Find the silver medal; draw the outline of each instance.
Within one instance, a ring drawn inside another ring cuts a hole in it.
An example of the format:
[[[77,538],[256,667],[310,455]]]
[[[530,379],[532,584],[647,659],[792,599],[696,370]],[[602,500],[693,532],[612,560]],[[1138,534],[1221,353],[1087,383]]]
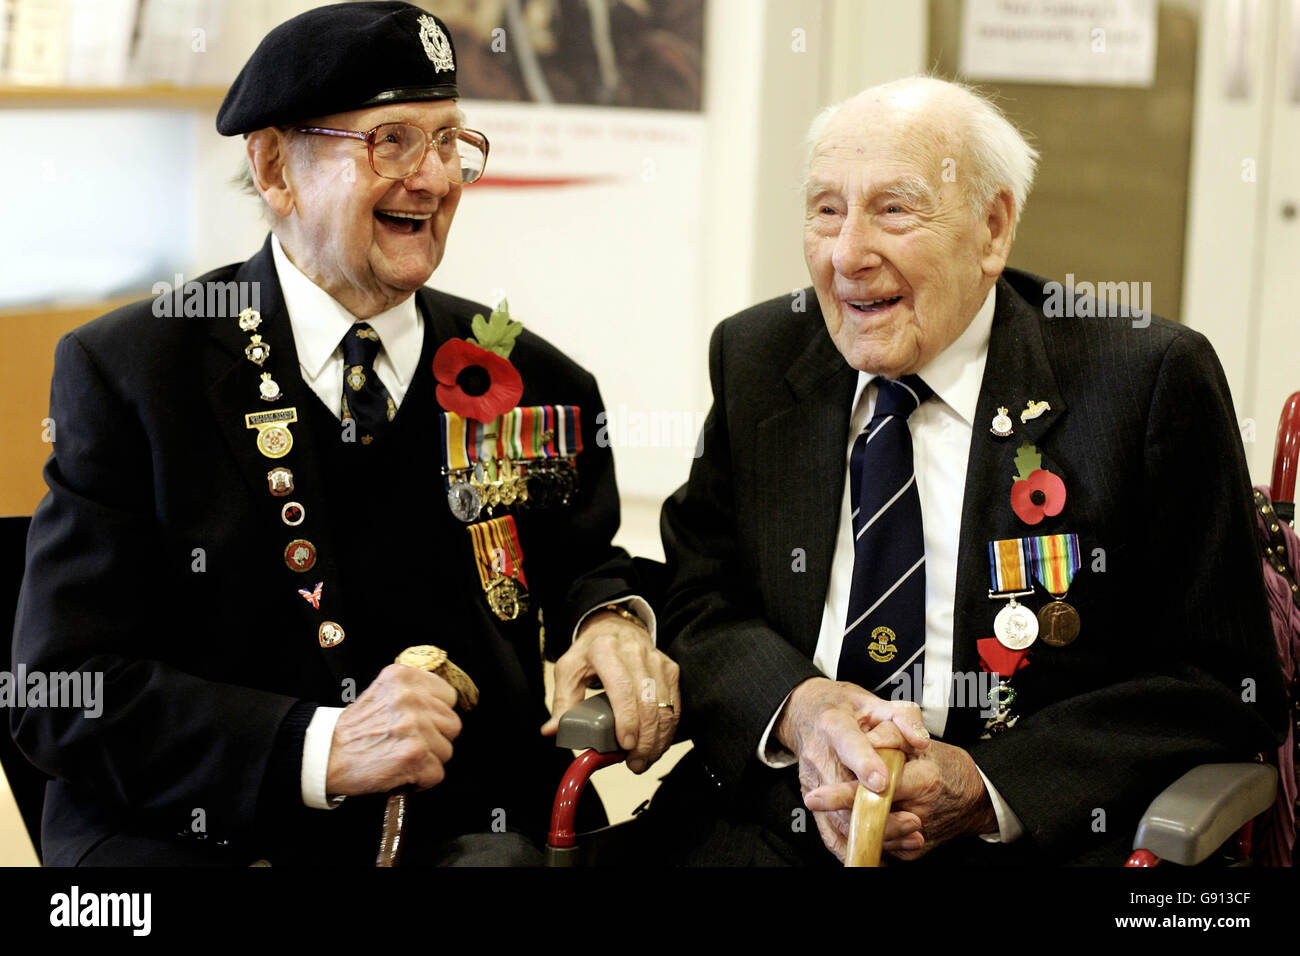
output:
[[[482,497],[478,489],[473,485],[464,481],[458,481],[452,484],[447,497],[451,512],[460,520],[469,524],[477,519],[482,509]]]
[[[999,642],[1010,650],[1023,650],[1031,646],[1038,636],[1039,626],[1036,615],[1028,608],[1019,604],[1012,598],[1007,606],[998,612],[994,621],[994,632]]]

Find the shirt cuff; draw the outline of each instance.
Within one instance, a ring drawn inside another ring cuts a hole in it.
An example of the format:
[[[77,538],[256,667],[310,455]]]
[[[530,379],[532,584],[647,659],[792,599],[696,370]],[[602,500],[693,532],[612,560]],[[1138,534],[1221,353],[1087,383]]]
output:
[[[773,738],[772,734],[777,720],[783,711],[791,695],[788,694],[770,720],[758,744],[757,753],[758,759],[765,765],[774,769],[781,769],[794,765],[797,761],[796,755]]]
[[[575,641],[584,623],[589,616],[600,611],[617,605],[624,606],[638,617],[648,630],[653,645],[657,646],[657,623],[655,614],[648,602],[639,596],[633,595],[595,607],[583,614],[575,626],[571,642]]]
[[[310,808],[327,810],[333,809],[343,802],[344,796],[329,797],[325,792],[327,772],[334,728],[344,708],[322,707],[317,708],[305,732],[300,782],[303,803]]]
[[[1010,843],[1020,838],[1024,832],[1023,825],[1015,814],[1002,798],[999,792],[979,767],[976,766],[991,800],[999,828],[997,833],[980,834],[981,839],[991,843]]]

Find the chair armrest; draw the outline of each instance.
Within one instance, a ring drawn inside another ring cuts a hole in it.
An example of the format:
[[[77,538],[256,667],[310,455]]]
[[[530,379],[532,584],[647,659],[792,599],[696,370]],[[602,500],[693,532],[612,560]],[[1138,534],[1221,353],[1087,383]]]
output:
[[[602,694],[586,699],[569,710],[561,717],[555,743],[559,747],[574,750],[593,749],[600,753],[612,753],[621,749],[617,741],[613,711],[607,696]]]
[[[1164,860],[1183,865],[1199,864],[1231,837],[1239,828],[1272,805],[1275,798],[1278,778],[1276,768],[1260,763],[1202,764],[1187,772],[1154,799],[1141,819],[1132,848],[1149,850]]]

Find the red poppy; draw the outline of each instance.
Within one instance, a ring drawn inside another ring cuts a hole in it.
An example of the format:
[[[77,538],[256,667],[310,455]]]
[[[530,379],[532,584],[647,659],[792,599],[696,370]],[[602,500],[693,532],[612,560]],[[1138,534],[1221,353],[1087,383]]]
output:
[[[441,346],[435,356],[432,367],[437,383],[436,396],[442,407],[459,415],[482,422],[490,422],[516,406],[524,391],[520,375],[508,360],[471,342],[460,339],[450,339]]]
[[[1061,512],[1066,500],[1066,488],[1064,482],[1055,474],[1040,468],[1029,473],[1027,477],[1014,482],[1011,491],[1011,504],[1014,512],[1021,520],[1031,525],[1039,524],[1045,516],[1055,516]]]

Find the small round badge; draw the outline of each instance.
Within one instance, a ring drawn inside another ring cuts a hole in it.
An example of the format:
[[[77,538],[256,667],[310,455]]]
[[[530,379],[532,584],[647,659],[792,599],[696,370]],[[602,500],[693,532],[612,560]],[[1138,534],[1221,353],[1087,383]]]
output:
[[[345,637],[345,633],[342,627],[336,623],[331,621],[326,621],[321,623],[318,632],[318,640],[322,648],[329,648],[335,646],[343,641]]]
[[[256,330],[262,321],[258,310],[249,307],[244,309],[239,313],[238,320],[239,328],[243,331],[248,332],[252,332]]]
[[[277,424],[259,428],[257,439],[258,450],[266,457],[274,459],[281,458],[288,454],[292,447],[293,441],[292,435],[287,427]]]
[[[286,546],[284,554],[286,564],[291,570],[302,573],[310,570],[316,564],[317,556],[316,548],[310,541],[303,539],[295,539]]]
[[[272,496],[283,497],[290,495],[294,490],[294,480],[292,471],[284,467],[277,467],[267,473],[268,488]]]
[[[282,520],[287,526],[295,527],[301,524],[305,517],[305,509],[301,504],[295,501],[291,501],[284,504],[281,511]]]
[[[997,613],[994,622],[994,632],[999,642],[1010,650],[1023,650],[1031,646],[1038,636],[1039,626],[1038,619],[1030,609],[1013,601]]]

